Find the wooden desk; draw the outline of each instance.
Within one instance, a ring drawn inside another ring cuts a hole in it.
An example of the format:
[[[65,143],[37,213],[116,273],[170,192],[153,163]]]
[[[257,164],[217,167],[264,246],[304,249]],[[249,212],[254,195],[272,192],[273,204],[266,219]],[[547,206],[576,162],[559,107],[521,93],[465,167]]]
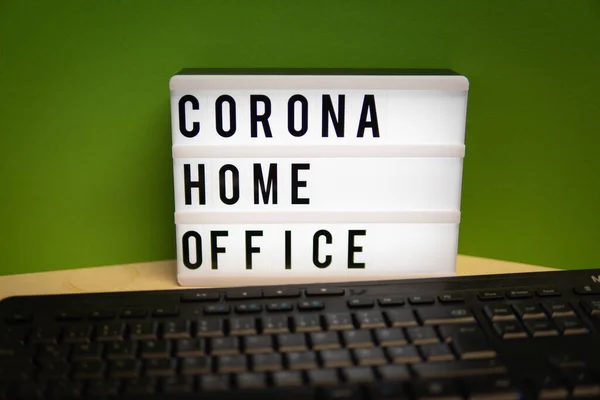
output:
[[[175,260],[78,269],[4,276],[0,277],[0,299],[15,295],[96,292],[106,292],[163,289],[181,288],[176,281],[176,269]],[[552,270],[549,268],[496,260],[459,255],[457,261],[457,275],[480,275],[500,273],[516,273]]]

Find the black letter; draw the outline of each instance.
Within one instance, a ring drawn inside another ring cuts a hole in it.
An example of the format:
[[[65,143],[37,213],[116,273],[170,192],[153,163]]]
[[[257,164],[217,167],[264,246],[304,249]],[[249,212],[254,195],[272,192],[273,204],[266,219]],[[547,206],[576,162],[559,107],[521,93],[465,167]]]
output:
[[[259,189],[262,196],[264,205],[268,203],[269,191],[270,193],[273,186],[273,204],[277,204],[278,199],[277,192],[277,164],[271,163],[269,166],[269,171],[267,181],[267,186],[265,190],[264,178],[262,172],[262,168],[261,164],[254,164],[254,204],[258,204],[259,200]]]
[[[236,106],[235,101],[232,96],[226,95],[222,95],[217,98],[215,105],[216,129],[219,135],[226,138],[231,137],[235,133],[236,129]],[[229,102],[229,130],[225,131],[223,127],[223,112],[222,107],[224,102]]]
[[[345,95],[338,95],[338,100],[339,118],[336,117],[332,102],[330,95],[323,95],[322,122],[322,137],[328,137],[329,129],[329,125],[328,120],[329,116],[336,132],[337,137],[344,137],[345,111]]]
[[[319,261],[319,237],[324,235],[327,244],[332,244],[332,236],[330,232],[326,230],[319,230],[314,234],[313,239],[313,262],[316,267],[321,268],[326,268],[331,264],[332,258],[330,255],[326,255],[324,263]]]
[[[235,204],[239,199],[240,194],[239,191],[239,173],[238,169],[234,166],[230,164],[226,164],[221,168],[219,172],[220,190],[220,196],[221,200],[224,204],[231,205]],[[226,193],[226,189],[225,174],[228,170],[232,173],[233,183],[233,193],[231,198],[227,198]]]
[[[190,164],[184,164],[184,180],[185,202],[186,205],[192,205],[192,196],[191,189],[195,187],[199,189],[199,204],[204,206],[206,201],[205,182],[205,169],[204,164],[198,164],[198,181],[191,181],[191,173]]]
[[[246,231],[245,241],[246,249],[246,269],[251,270],[252,268],[252,253],[260,253],[260,247],[252,247],[252,237],[257,236],[263,236],[263,231],[258,231],[252,230],[250,231]]]
[[[358,252],[362,252],[362,246],[354,246],[354,237],[358,235],[366,235],[366,230],[350,230],[349,233],[348,257],[348,268],[357,268],[355,269],[365,268],[365,263],[358,263],[354,262],[354,254],[352,253]]]
[[[298,170],[302,169],[306,169],[306,170],[310,169],[310,165],[307,163],[303,164],[292,164],[291,169],[292,167],[292,204],[309,204],[309,198],[298,198],[298,187],[306,187],[306,181],[298,181]]]
[[[190,95],[185,95],[180,99],[179,104],[179,127],[182,134],[186,137],[190,138],[195,137],[199,133],[200,129],[200,122],[193,122],[192,129],[188,130],[186,126],[186,119],[185,108],[186,102],[190,102],[193,110],[198,110],[200,106],[198,100],[194,96]]]
[[[301,137],[307,132],[308,128],[308,104],[307,99],[303,96],[298,94],[291,97],[288,102],[288,130],[293,136],[297,137]],[[295,103],[300,100],[301,106],[301,126],[299,130],[295,130]]]
[[[291,269],[291,231],[285,231],[285,269],[287,270]]]
[[[271,104],[270,100],[267,96],[263,95],[250,95],[250,103],[251,110],[250,114],[251,122],[251,137],[256,138],[258,134],[258,122],[261,122],[265,133],[265,137],[272,137],[271,130],[268,121],[268,119],[271,113]],[[258,115],[257,104],[259,101],[264,103],[265,107],[265,111],[263,115]]]
[[[374,95],[365,95],[360,118],[357,137],[363,137],[366,128],[372,128],[373,137],[379,137],[379,130],[376,110],[375,103]],[[371,117],[371,121],[367,121],[367,113],[370,113]]]
[[[202,242],[200,234],[194,231],[189,231],[183,234],[182,241],[183,263],[187,268],[192,270],[196,269],[200,267],[202,263]],[[195,239],[196,258],[196,262],[192,263],[190,260],[190,246],[189,241],[191,237]]]
[[[217,238],[223,236],[228,237],[228,231],[211,231],[211,265],[214,270],[218,269],[218,261],[217,257],[218,253],[225,253],[226,251],[225,247],[217,247]]]

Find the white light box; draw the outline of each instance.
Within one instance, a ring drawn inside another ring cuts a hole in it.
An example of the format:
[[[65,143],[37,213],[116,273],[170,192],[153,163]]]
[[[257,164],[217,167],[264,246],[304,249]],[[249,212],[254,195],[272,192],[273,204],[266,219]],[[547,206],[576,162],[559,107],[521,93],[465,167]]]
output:
[[[459,225],[463,159],[465,154],[465,127],[469,81],[463,76],[446,70],[189,70],[174,75],[170,82],[178,282],[185,286],[229,286],[455,275]]]

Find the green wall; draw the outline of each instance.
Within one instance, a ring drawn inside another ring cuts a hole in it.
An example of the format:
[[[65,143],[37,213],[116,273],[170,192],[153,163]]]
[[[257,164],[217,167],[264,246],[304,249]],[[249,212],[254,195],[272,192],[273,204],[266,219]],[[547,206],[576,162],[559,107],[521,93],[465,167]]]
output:
[[[598,268],[599,215],[600,131],[600,2],[596,0],[425,1],[335,0],[322,1],[175,1],[139,0],[65,1],[1,0],[0,9],[0,274],[126,263],[174,258],[173,194],[168,79],[182,67],[396,67],[451,68],[467,76],[471,81],[459,253],[564,268]]]

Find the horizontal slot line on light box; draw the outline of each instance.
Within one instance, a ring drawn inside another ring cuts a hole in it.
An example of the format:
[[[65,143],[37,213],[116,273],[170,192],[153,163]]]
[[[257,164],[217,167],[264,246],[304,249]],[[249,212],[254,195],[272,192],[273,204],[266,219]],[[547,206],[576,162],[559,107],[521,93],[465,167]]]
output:
[[[465,145],[363,145],[264,145],[232,145],[217,144],[213,145],[172,145],[172,158],[259,158],[263,157],[278,158],[329,158],[352,157],[360,158],[367,157],[395,157],[428,158],[463,158],[465,154]]]
[[[325,211],[287,211],[266,210],[258,211],[175,211],[175,224],[277,224],[320,223],[324,224],[377,223],[421,223],[460,224],[460,211],[445,210],[427,211]]]

